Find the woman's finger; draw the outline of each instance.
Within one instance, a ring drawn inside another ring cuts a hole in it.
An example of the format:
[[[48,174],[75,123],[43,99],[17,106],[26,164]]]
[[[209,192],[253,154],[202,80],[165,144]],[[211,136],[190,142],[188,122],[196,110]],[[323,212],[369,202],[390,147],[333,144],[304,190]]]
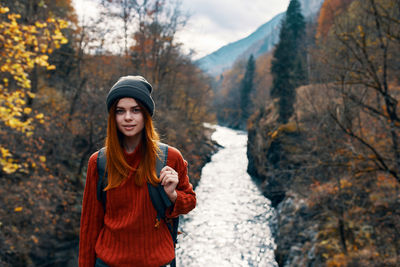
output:
[[[170,182],[167,180],[172,179],[174,179],[171,181],[176,181],[176,184],[179,179],[178,177],[178,173],[173,169],[169,167],[170,168],[163,168],[160,175],[160,181],[162,185],[168,184]]]

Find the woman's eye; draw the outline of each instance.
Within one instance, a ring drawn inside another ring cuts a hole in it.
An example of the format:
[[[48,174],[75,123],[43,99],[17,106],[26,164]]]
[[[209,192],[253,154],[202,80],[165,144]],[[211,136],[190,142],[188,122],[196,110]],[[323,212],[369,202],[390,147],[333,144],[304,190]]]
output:
[[[136,113],[140,113],[141,111],[141,109],[140,108],[137,108],[133,109],[133,112]]]
[[[122,110],[118,110],[117,108],[116,113],[117,114],[123,114],[124,111]]]

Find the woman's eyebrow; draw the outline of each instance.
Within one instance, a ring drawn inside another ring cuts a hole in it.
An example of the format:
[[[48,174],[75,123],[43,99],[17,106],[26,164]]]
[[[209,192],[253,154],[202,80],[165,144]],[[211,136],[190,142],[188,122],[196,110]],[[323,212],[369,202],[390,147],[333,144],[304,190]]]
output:
[[[127,106],[128,110],[130,108],[137,108],[141,106],[138,105],[134,105],[136,106],[128,107]],[[116,108],[124,109],[126,108],[122,106],[117,106]]]

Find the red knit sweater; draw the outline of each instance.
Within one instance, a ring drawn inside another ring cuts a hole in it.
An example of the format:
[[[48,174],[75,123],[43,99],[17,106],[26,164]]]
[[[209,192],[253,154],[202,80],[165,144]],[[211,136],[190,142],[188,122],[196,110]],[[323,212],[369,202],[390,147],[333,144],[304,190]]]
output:
[[[90,157],[89,162],[83,200],[80,233],[79,258],[79,267],[93,267],[95,263],[95,258],[98,257],[110,266],[161,266],[166,264],[174,258],[174,248],[171,236],[164,220],[157,229],[155,227],[156,211],[153,206],[146,185],[140,187],[135,184],[132,174],[118,187],[107,191],[106,206],[105,214],[102,204],[97,198],[96,190],[98,178],[97,167],[97,152]],[[168,213],[167,217],[176,217],[181,214],[186,214],[196,206],[196,197],[187,175],[187,163],[177,149],[169,146],[167,164],[178,172],[179,182],[176,189],[177,193],[177,199],[172,209]],[[141,160],[137,149],[131,154],[125,153],[126,160],[130,165],[136,168]]]

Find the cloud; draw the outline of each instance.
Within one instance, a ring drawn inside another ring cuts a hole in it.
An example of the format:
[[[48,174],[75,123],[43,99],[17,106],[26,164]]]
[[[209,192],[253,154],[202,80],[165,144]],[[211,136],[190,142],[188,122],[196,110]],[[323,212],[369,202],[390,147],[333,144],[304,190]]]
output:
[[[271,19],[276,15],[286,10],[290,0],[180,0],[182,12],[191,14],[189,20],[184,29],[177,33],[177,40],[183,44],[183,48],[187,52],[192,49],[196,51],[194,59],[199,58],[215,51],[226,44],[236,41],[247,36],[256,30],[257,28]],[[74,5],[81,20],[87,20],[88,18],[98,16],[97,0],[73,0]]]
[[[228,30],[238,30],[240,31],[256,25],[260,25],[267,21],[277,14],[285,10],[290,0],[217,0],[219,1],[212,0],[183,0],[182,5],[183,9],[187,10],[194,15],[191,19],[195,20],[200,17],[207,17],[222,28]]]
[[[182,0],[182,9],[189,12],[190,16],[189,21],[185,29],[178,34],[178,39],[183,42],[186,49],[193,49],[197,51],[196,57],[200,57],[216,50],[222,46],[248,36],[260,26],[268,21],[278,14],[286,10],[290,0],[217,0]]]

